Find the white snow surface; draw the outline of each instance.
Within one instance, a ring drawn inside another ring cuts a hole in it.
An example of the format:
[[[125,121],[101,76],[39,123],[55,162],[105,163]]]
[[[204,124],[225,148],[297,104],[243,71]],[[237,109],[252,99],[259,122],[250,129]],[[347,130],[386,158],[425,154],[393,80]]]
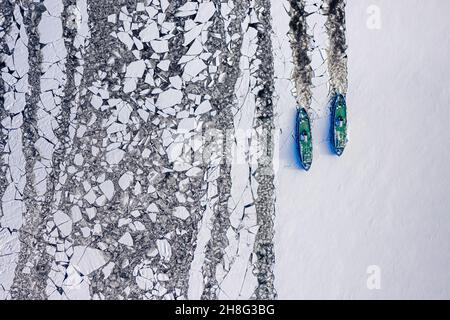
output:
[[[282,129],[279,142],[280,157],[277,175],[277,189],[275,285],[280,299],[383,299],[450,298],[450,148],[450,131],[446,120],[450,118],[450,84],[448,54],[450,47],[450,21],[446,13],[450,12],[450,2],[437,0],[426,1],[416,0],[369,0],[347,1],[347,30],[349,65],[349,91],[347,97],[349,120],[349,143],[342,157],[338,158],[330,152],[328,137],[328,119],[325,115],[313,121],[314,147],[314,163],[309,173],[300,169],[296,157],[294,141],[292,135],[295,123],[295,101],[290,92],[293,85],[289,79],[292,68],[289,42],[285,35],[288,31],[287,1],[272,0],[276,78],[278,122],[277,128]],[[380,290],[369,290],[367,268],[373,265],[378,266],[380,271]],[[367,28],[368,8],[379,8],[382,28],[374,30]]]

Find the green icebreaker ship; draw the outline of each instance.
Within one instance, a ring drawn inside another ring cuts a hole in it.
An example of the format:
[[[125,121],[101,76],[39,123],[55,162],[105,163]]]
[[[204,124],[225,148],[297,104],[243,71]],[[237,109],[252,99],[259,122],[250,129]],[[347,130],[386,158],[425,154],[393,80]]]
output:
[[[332,120],[331,128],[332,144],[337,155],[340,156],[343,154],[345,147],[347,143],[347,110],[345,98],[342,94],[337,94],[334,98],[332,102],[331,111],[331,122]]]
[[[310,168],[312,163],[313,157],[313,150],[311,128],[309,116],[305,108],[299,108],[297,118],[297,139],[299,148],[300,158],[302,165],[307,172]]]

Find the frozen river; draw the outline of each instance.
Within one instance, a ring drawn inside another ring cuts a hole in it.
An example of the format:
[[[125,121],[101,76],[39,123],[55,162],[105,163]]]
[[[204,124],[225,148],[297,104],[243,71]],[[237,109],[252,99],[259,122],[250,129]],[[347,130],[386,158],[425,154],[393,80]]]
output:
[[[288,0],[102,0],[0,0],[0,299],[265,299],[450,298],[450,129],[450,84],[448,54],[450,47],[450,2],[441,0],[349,0],[344,13],[345,0],[306,0],[290,11]],[[330,112],[328,105],[332,91],[347,95],[350,140],[342,157],[334,156],[329,143]],[[310,172],[301,169],[294,140],[296,100],[306,105],[312,120],[314,159]],[[295,12],[297,20],[296,44],[290,42],[289,12]],[[328,34],[334,35],[330,46]]]

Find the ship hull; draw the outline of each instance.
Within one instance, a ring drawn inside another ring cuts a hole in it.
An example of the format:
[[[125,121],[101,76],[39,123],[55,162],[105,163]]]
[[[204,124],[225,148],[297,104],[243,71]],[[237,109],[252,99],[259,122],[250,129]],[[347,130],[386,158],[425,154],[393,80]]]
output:
[[[347,142],[347,109],[345,97],[341,94],[337,94],[334,98],[332,102],[331,111],[331,128],[332,144],[334,151],[338,156],[342,155],[345,149]]]
[[[312,140],[311,125],[309,116],[305,108],[299,108],[297,116],[297,142],[300,160],[303,167],[307,172],[311,168],[313,157],[313,147]]]

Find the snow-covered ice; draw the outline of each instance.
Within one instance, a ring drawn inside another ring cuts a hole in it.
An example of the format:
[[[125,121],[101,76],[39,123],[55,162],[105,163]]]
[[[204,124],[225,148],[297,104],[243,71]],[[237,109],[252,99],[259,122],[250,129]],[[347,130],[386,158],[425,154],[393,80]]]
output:
[[[349,89],[347,97],[349,117],[349,143],[342,157],[338,158],[331,153],[328,138],[329,121],[327,115],[313,120],[314,160],[311,170],[307,173],[299,169],[292,134],[294,129],[295,101],[290,92],[292,85],[288,78],[292,67],[289,60],[289,44],[283,36],[288,30],[288,18],[282,1],[272,1],[276,67],[280,140],[280,165],[277,174],[277,207],[275,244],[276,248],[275,280],[278,294],[281,299],[323,298],[328,299],[393,299],[450,298],[450,242],[449,192],[450,188],[450,152],[445,146],[450,145],[450,133],[445,119],[450,116],[450,97],[447,53],[450,48],[450,22],[442,12],[450,11],[450,3],[439,1],[374,1],[363,0],[347,2],[347,27],[349,66]],[[370,290],[367,285],[370,274],[370,266],[377,266],[381,272],[381,290]]]

